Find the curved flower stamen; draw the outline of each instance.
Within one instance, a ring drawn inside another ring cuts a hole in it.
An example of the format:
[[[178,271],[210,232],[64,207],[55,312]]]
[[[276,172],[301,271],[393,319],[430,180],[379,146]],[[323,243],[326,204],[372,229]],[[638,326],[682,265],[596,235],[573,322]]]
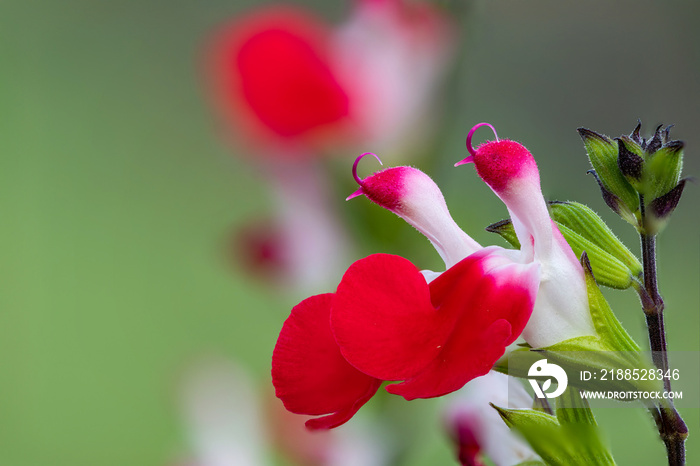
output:
[[[476,155],[476,152],[472,144],[472,138],[475,132],[479,127],[483,126],[487,126],[493,131],[496,142],[500,142],[495,128],[491,124],[483,122],[474,126],[469,132],[466,139],[466,145],[468,152],[472,155]]]
[[[483,122],[474,126],[469,132],[466,141],[466,147],[470,155],[464,159],[454,164],[455,167],[466,164],[470,163],[474,163],[474,157],[476,154],[476,152],[472,145],[472,139],[473,135],[478,128],[482,126],[488,126],[493,132],[497,143],[499,140],[497,133],[495,129],[492,125],[488,123]]]
[[[367,152],[357,157],[353,165],[352,170],[352,175],[356,182],[361,186],[363,185],[363,180],[358,176],[357,172],[357,168],[359,163],[365,156],[370,155],[374,156],[381,166],[383,163],[379,157],[375,153]],[[346,198],[346,202],[356,197],[363,195],[362,187]]]
[[[365,156],[370,155],[374,156],[381,166],[383,163],[379,157],[374,153],[370,152],[366,152],[357,157],[353,165],[352,169],[352,173],[353,177],[359,185],[362,185],[363,181],[357,174],[357,168],[359,163]]]

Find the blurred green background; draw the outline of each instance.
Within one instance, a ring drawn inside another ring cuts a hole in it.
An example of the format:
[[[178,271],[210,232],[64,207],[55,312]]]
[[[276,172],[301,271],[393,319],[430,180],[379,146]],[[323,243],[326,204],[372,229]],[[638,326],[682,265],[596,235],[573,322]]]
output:
[[[253,170],[217,138],[212,113],[205,101],[199,66],[202,43],[214,26],[259,2],[211,0],[207,2],[128,0],[117,1],[0,1],[0,304],[0,466],[164,465],[187,450],[174,394],[177,376],[190,357],[212,351],[238,360],[268,387],[270,355],[282,322],[299,297],[271,290],[232,265],[225,245],[234,227],[270,208],[268,194]],[[634,251],[638,246],[633,230],[608,211],[592,178],[584,173],[589,167],[576,127],[583,126],[614,136],[631,131],[640,117],[648,134],[659,123],[676,123],[671,135],[687,142],[685,174],[699,176],[700,118],[700,9],[696,2],[463,0],[441,3],[457,20],[462,33],[457,59],[442,90],[445,113],[428,159],[413,162],[436,178],[458,223],[482,243],[502,243],[482,228],[506,216],[505,208],[471,170],[450,168],[463,155],[467,129],[479,121],[493,122],[501,136],[523,141],[538,160],[546,197],[582,201],[601,213]],[[700,350],[700,252],[697,185],[690,184],[669,228],[658,238],[660,287],[666,302],[668,339],[672,350]],[[663,464],[664,453],[648,415],[640,408],[597,412],[619,464]],[[381,245],[367,240],[361,253],[389,252],[405,254],[423,268],[438,267],[438,258],[412,228],[400,227],[407,240]],[[643,318],[633,292],[606,292],[617,314],[639,343],[646,343]],[[435,428],[429,441],[416,443],[404,464],[441,464],[451,459],[450,447]],[[683,413],[690,427],[689,464],[700,464],[698,409]],[[341,19],[350,5],[318,1],[297,3],[310,6],[331,20]],[[337,207],[350,221],[375,208],[364,201],[347,208],[339,187]],[[407,416],[430,409],[430,402],[401,403]],[[347,171],[356,154],[349,154],[335,166]],[[382,212],[389,230],[401,222]]]

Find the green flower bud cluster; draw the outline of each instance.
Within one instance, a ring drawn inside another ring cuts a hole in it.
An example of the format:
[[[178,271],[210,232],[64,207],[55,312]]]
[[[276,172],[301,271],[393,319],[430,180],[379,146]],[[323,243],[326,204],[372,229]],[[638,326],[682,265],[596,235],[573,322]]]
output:
[[[591,171],[599,185],[606,204],[624,219],[646,234],[655,234],[663,227],[679,201],[687,179],[681,179],[684,142],[669,139],[670,125],[662,130],[662,125],[658,126],[651,138],[645,139],[640,136],[641,122],[632,133],[613,139],[585,128],[579,128],[578,131],[583,140],[593,169]]]

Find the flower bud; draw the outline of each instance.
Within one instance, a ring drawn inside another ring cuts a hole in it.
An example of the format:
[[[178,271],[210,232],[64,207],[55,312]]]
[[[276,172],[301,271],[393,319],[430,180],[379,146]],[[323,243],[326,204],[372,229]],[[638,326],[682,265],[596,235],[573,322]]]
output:
[[[650,199],[655,199],[669,192],[677,186],[680,180],[683,162],[683,153],[684,143],[681,141],[671,141],[652,154],[645,165],[645,185],[646,196]]]
[[[471,253],[481,249],[480,245],[460,229],[450,215],[444,198],[440,190],[430,177],[416,168],[405,166],[387,168],[361,180],[357,174],[357,164],[368,152],[357,158],[353,167],[353,175],[360,187],[356,192],[349,196],[348,200],[364,194],[371,202],[395,213],[427,237],[435,247],[448,268],[460,261]]]
[[[578,131],[586,148],[590,162],[593,168],[607,204],[617,213],[623,216],[629,222],[629,216],[622,215],[628,211],[632,214],[638,211],[639,205],[638,194],[621,172],[618,161],[618,146],[612,139],[585,128],[579,128]],[[614,202],[609,202],[607,198],[614,199]],[[605,198],[605,193],[612,195]]]
[[[616,213],[624,220],[634,226],[638,226],[641,216],[638,208],[634,213],[616,196],[605,188],[595,170],[589,170],[588,173],[593,175],[601,190],[601,192],[604,202]]]
[[[671,125],[662,130],[662,125],[658,126],[650,139],[640,137],[641,121],[629,136],[623,135],[615,139],[617,146],[616,151],[612,139],[583,128],[579,128],[579,133],[584,141],[592,165],[594,169],[593,173],[600,187],[606,204],[627,221],[648,234],[655,234],[665,225],[666,219],[675,208],[683,191],[684,183],[680,180],[683,161],[684,142],[669,139]],[[639,200],[643,200],[645,209],[639,210]],[[645,212],[644,219],[640,213]],[[617,166],[613,166],[613,158]]]

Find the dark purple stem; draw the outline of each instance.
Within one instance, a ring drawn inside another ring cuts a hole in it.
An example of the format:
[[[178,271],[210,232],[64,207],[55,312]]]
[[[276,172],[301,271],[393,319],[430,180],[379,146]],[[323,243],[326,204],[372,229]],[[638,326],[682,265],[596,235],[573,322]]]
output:
[[[640,234],[644,275],[644,288],[639,290],[641,300],[646,319],[653,362],[657,368],[662,370],[665,377],[669,368],[668,362],[664,320],[663,316],[664,304],[658,289],[656,262],[656,238],[654,234],[647,234],[644,229],[645,223],[644,197],[640,195],[640,200],[642,223],[642,230]],[[688,433],[687,427],[670,398],[651,411],[658,428],[660,436],[666,446],[669,466],[680,466],[685,465],[685,443]],[[663,377],[664,391],[671,392],[671,383],[670,378]]]

